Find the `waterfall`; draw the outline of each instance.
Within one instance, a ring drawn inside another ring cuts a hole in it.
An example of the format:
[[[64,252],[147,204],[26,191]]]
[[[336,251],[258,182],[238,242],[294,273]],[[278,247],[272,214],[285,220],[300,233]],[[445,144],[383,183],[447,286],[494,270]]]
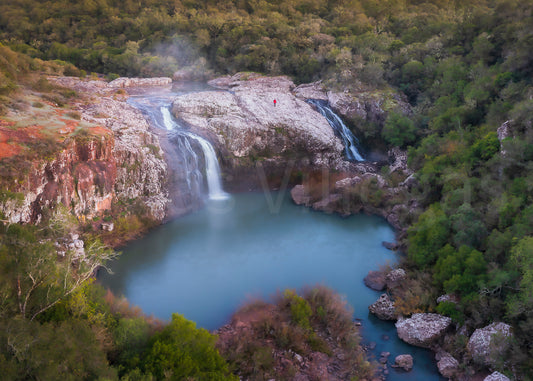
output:
[[[160,110],[163,118],[163,126],[169,131],[174,131],[177,135],[185,138],[182,143],[186,150],[189,151],[192,157],[197,160],[196,154],[190,144],[189,140],[195,140],[200,146],[204,155],[206,166],[206,176],[209,198],[213,200],[222,200],[228,198],[228,194],[223,191],[220,175],[220,167],[213,146],[206,140],[199,136],[179,128],[178,124],[173,119],[168,107],[161,106]],[[194,171],[187,171],[194,176]],[[189,176],[187,180],[189,183]]]
[[[322,100],[308,99],[307,102],[315,107],[327,120],[336,133],[340,136],[343,141],[345,148],[347,158],[351,161],[365,161],[365,160],[359,151],[359,142],[358,140],[344,123],[340,117],[328,106],[327,102]]]

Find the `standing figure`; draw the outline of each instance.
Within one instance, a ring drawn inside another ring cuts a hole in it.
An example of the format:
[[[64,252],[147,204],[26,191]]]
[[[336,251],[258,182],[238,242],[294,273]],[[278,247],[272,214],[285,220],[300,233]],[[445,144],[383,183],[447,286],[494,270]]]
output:
[[[277,100],[275,99],[273,100],[274,108],[276,106],[277,102]]]

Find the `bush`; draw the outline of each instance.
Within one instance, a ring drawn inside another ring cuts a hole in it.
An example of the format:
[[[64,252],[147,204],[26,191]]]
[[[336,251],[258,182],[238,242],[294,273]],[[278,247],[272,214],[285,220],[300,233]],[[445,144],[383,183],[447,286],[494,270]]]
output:
[[[413,143],[416,139],[416,128],[412,120],[407,117],[395,112],[391,112],[388,116],[383,127],[381,134],[382,138],[389,144],[400,147],[404,147]]]
[[[230,374],[228,366],[215,347],[216,337],[203,328],[197,329],[194,323],[185,319],[182,315],[173,314],[171,322],[159,333],[155,334],[151,341],[149,348],[143,357],[142,364],[144,370],[151,373],[158,379],[169,379],[176,380],[191,379],[214,380],[239,380],[234,376]]]

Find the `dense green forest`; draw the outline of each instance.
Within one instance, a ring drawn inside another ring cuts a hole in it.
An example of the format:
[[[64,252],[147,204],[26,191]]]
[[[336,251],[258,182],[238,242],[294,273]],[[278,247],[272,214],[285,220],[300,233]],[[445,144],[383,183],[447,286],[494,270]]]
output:
[[[181,69],[200,76],[248,71],[290,75],[299,83],[321,79],[331,88],[371,89],[392,86],[404,92],[414,111],[410,117],[391,113],[382,129],[368,125],[367,137],[382,138],[386,143],[408,149],[410,166],[416,171],[419,183],[410,196],[418,200],[425,210],[409,228],[406,240],[408,249],[404,265],[412,273],[414,295],[403,303],[415,310],[438,310],[471,329],[496,321],[512,323],[515,334],[512,348],[497,370],[522,379],[533,379],[533,242],[533,1],[509,0],[448,1],[444,0],[236,0],[223,2],[210,0],[80,0],[70,1],[0,0],[0,96],[6,105],[25,71],[40,70],[40,60],[53,60],[73,75],[95,72],[113,77],[170,75]],[[23,348],[38,323],[45,342],[55,335],[62,337],[74,329],[85,332],[79,347],[112,345],[112,363],[142,372],[150,369],[149,356],[140,360],[135,348],[156,351],[156,342],[163,342],[174,326],[186,324],[177,318],[151,341],[145,338],[153,327],[141,318],[101,311],[107,303],[94,301],[103,291],[88,285],[24,326],[27,316],[15,304],[16,296],[8,286],[16,284],[11,275],[2,278],[6,304],[2,306],[2,348],[0,363],[5,370],[23,366],[27,375],[47,369]],[[0,249],[3,274],[19,267],[15,253],[34,252],[39,241],[29,227],[4,231]],[[95,364],[104,364],[107,359],[82,357],[98,368],[83,370],[83,377],[111,377]],[[454,293],[461,299],[457,306],[446,302],[435,306],[435,298],[444,293]],[[211,352],[205,354],[220,373],[228,371]],[[20,348],[13,345],[8,334],[14,330],[21,336]],[[505,122],[506,134],[498,136],[498,128]],[[193,340],[208,340],[200,330]],[[77,317],[83,315],[87,324],[79,327]],[[455,352],[465,351],[459,337]],[[114,338],[107,337],[111,331],[98,328],[113,327]],[[133,346],[127,340],[140,340]]]

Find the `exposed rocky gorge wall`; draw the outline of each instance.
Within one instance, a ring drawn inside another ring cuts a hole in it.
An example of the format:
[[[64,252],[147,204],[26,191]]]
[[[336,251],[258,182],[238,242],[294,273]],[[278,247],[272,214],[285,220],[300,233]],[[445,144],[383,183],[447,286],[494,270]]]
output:
[[[305,99],[318,99],[326,101],[335,112],[342,116],[345,121],[349,124],[360,139],[367,140],[377,143],[381,142],[380,134],[389,113],[394,112],[405,115],[412,114],[411,107],[406,98],[403,94],[389,87],[373,90],[372,91],[354,88],[349,88],[338,91],[329,89],[320,81],[308,84],[303,84],[295,88],[293,92],[297,97]]]
[[[348,167],[349,163],[344,161],[342,152],[344,148],[340,140],[334,133],[327,120],[303,100],[294,96],[291,91],[295,87],[291,80],[286,77],[276,77],[270,78],[252,74],[238,74],[231,77],[224,77],[211,81],[210,84],[224,90],[185,94],[175,99],[172,110],[174,115],[194,132],[207,138],[215,145],[221,161],[226,180],[246,181],[246,178],[259,176],[258,166],[272,177],[283,178],[288,166],[294,170],[323,167],[340,168]]]
[[[287,77],[264,77],[254,74],[240,73],[233,76],[217,78],[209,83],[221,90],[188,93],[175,99],[172,109],[174,115],[194,132],[205,137],[214,144],[221,164],[226,185],[236,184],[241,187],[264,185],[262,176],[279,182],[290,174],[324,170],[339,173],[333,186],[329,186],[326,193],[317,195],[304,183],[292,192],[295,201],[326,212],[355,213],[362,211],[384,215],[395,227],[399,227],[398,213],[408,213],[409,206],[397,206],[387,201],[402,193],[408,182],[391,185],[384,179],[375,163],[350,163],[344,159],[342,143],[324,117],[304,101],[309,98],[329,100],[345,116],[356,114],[367,119],[384,120],[387,111],[383,104],[391,101],[373,94],[374,106],[368,100],[353,104],[353,94],[327,92],[320,83],[297,86]],[[33,162],[28,174],[14,180],[8,191],[25,197],[3,198],[0,208],[10,222],[38,222],[44,208],[63,202],[79,217],[91,218],[111,209],[113,203],[140,201],[154,221],[162,221],[176,202],[166,188],[176,175],[163,158],[172,156],[168,146],[164,155],[158,136],[151,131],[144,115],[125,101],[124,87],[165,86],[172,82],[167,78],[140,79],[120,78],[109,83],[102,81],[84,81],[73,77],[52,78],[55,83],[77,91],[84,99],[75,106],[81,114],[82,127],[68,133],[62,148],[51,158]],[[410,175],[405,162],[405,154],[396,150],[390,153],[390,172],[399,173],[404,180]],[[385,199],[387,205],[375,201],[376,197],[358,198],[360,202],[346,203],[347,195],[366,190],[369,184]],[[395,108],[401,107],[400,98],[397,94]]]
[[[338,93],[327,90],[319,83],[296,86],[288,77],[264,77],[257,74],[239,73],[235,75],[213,79],[209,84],[220,89],[211,91],[181,95],[174,100],[172,110],[177,119],[196,133],[207,138],[216,146],[222,166],[226,183],[244,184],[249,187],[258,186],[261,176],[277,179],[277,185],[292,172],[300,174],[291,178],[293,184],[301,183],[292,193],[294,201],[327,212],[338,212],[342,214],[365,212],[384,216],[396,228],[401,228],[401,217],[418,207],[407,203],[403,197],[405,190],[414,180],[407,166],[407,154],[397,149],[391,150],[382,163],[368,162],[353,163],[346,160],[342,143],[325,118],[304,100],[313,99],[327,100],[343,117],[379,123],[383,123],[389,111],[396,110],[406,114],[410,112],[408,104],[404,102],[401,95],[390,90],[356,94],[349,92]],[[326,173],[327,180],[318,186],[320,192],[316,193],[315,185],[305,179],[314,172]],[[397,181],[391,182],[381,174],[381,167],[386,164]]]
[[[73,106],[79,113],[79,121],[69,130],[61,130],[56,133],[61,136],[56,143],[60,147],[49,157],[38,158],[22,173],[15,174],[12,178],[3,180],[8,185],[0,202],[0,210],[9,222],[32,223],[40,221],[44,210],[62,204],[69,208],[79,219],[89,219],[111,210],[112,206],[120,201],[126,204],[141,203],[145,213],[157,222],[164,219],[169,200],[165,185],[167,177],[167,166],[164,160],[158,137],[150,131],[148,123],[140,112],[125,102],[121,95],[116,93],[116,88],[101,81],[85,81],[75,78],[51,78],[55,83],[77,91],[81,100]]]
[[[77,136],[69,139],[62,150],[49,160],[34,160],[27,169],[16,178],[11,179],[8,189],[12,194],[18,194],[18,197],[5,197],[0,208],[8,222],[27,223],[40,221],[44,209],[61,203],[71,208],[76,215],[91,217],[111,207],[111,202],[114,195],[113,185],[116,181],[117,171],[115,158],[113,154],[114,140],[111,131],[101,128],[96,134],[90,133],[82,137]]]

